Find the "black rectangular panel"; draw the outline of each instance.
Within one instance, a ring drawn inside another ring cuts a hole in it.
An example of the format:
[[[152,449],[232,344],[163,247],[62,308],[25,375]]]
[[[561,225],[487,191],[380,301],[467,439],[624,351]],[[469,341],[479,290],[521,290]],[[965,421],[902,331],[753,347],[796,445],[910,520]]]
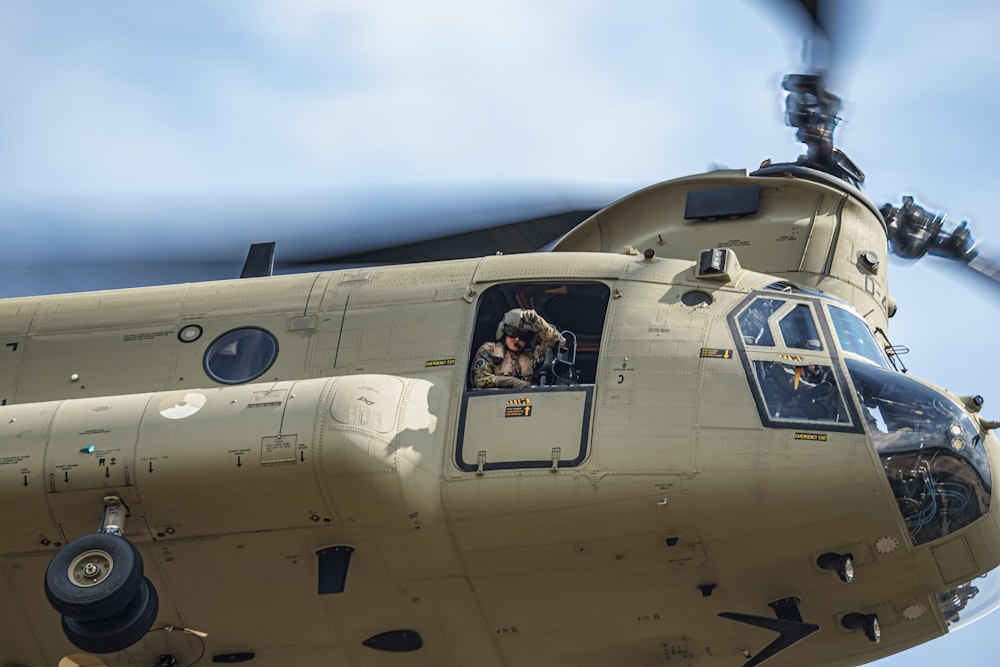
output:
[[[757,213],[760,196],[760,186],[754,185],[696,190],[688,191],[684,219],[693,220],[725,219],[749,216]]]

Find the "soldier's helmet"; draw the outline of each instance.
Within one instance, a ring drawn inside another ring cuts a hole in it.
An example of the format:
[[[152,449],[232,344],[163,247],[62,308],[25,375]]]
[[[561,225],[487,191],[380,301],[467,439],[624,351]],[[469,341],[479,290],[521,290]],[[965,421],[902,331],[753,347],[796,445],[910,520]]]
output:
[[[523,328],[520,324],[521,309],[515,308],[506,313],[499,323],[496,332],[496,340],[501,341],[506,337],[519,338],[524,342],[526,348],[533,347],[537,333],[528,329]]]

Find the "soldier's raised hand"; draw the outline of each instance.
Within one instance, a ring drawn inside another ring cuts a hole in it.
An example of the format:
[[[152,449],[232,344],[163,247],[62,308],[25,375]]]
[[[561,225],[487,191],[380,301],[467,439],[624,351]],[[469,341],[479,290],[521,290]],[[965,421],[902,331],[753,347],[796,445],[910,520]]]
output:
[[[533,309],[522,310],[521,319],[521,325],[525,328],[537,332],[544,330],[547,326],[546,321]]]

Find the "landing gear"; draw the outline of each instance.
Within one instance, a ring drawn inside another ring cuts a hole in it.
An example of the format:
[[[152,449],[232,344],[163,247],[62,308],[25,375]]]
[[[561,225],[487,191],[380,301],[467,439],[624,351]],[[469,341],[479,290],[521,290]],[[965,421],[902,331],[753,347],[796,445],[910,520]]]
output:
[[[158,595],[149,580],[144,578],[141,582],[136,594],[121,611],[109,617],[93,620],[82,620],[63,616],[62,625],[64,633],[73,644],[82,650],[93,653],[111,653],[122,650],[138,642],[151,628],[158,612]]]
[[[105,533],[92,533],[73,540],[57,552],[47,568],[45,579],[45,592],[51,606],[63,615],[85,621],[99,619],[117,614],[134,598],[143,580],[143,563],[137,549],[128,541],[122,537]]]
[[[67,638],[81,650],[96,653],[110,653],[122,650],[137,642],[150,630],[158,612],[158,596],[150,581],[144,577],[143,561],[137,548],[122,536],[124,521],[123,505],[117,497],[105,498],[106,510],[101,532],[85,535],[70,542],[56,553],[46,570],[44,586],[46,596],[52,607],[62,615],[62,627]]]

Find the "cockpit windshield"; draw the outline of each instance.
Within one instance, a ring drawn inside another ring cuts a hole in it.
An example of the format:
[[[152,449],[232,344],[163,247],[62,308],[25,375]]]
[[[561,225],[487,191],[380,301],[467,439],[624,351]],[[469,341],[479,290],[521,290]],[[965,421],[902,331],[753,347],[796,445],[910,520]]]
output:
[[[868,327],[861,318],[845,309],[828,303],[828,308],[835,331],[842,350],[847,353],[858,355],[888,370],[889,365],[885,356]]]
[[[945,395],[906,376],[854,358],[846,358],[846,363],[863,409],[865,421],[914,544],[918,545],[947,535],[970,524],[988,511],[992,487],[991,473],[983,442],[977,429],[961,407]]]

